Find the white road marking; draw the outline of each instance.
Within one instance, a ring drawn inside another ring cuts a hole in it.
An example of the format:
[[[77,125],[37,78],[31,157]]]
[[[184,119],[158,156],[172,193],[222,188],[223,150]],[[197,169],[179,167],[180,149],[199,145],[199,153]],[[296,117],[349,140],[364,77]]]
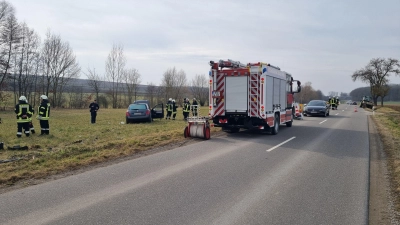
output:
[[[289,139],[271,148],[265,151],[269,152],[275,149],[288,142],[296,138],[297,137],[293,137]]]
[[[334,114],[336,115],[340,114],[338,113]]]
[[[325,120],[319,123],[320,124],[321,124],[327,121],[328,120]]]

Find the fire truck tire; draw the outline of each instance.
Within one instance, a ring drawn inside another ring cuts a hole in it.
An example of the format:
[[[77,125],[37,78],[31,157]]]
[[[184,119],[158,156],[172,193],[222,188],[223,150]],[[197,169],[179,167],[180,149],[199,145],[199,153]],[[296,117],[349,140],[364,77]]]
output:
[[[189,130],[187,126],[186,126],[184,130],[184,136],[185,138],[189,137]]]
[[[274,127],[272,127],[271,133],[274,135],[278,134],[279,130],[279,116],[280,115],[276,114],[275,115]]]
[[[292,127],[293,120],[293,116],[291,120],[292,121],[286,122],[286,126],[288,127]]]
[[[210,129],[207,125],[205,128],[204,126],[204,138],[205,140],[209,140],[210,138]]]

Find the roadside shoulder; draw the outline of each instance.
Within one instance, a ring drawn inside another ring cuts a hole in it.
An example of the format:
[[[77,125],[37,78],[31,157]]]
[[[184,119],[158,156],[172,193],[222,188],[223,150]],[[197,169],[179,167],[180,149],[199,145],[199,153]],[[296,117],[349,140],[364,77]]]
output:
[[[369,224],[400,224],[397,217],[394,209],[393,198],[391,192],[389,175],[387,167],[387,158],[385,153],[383,149],[383,145],[382,143],[374,122],[371,118],[371,116],[368,116],[369,143],[370,151],[370,176],[369,191]]]

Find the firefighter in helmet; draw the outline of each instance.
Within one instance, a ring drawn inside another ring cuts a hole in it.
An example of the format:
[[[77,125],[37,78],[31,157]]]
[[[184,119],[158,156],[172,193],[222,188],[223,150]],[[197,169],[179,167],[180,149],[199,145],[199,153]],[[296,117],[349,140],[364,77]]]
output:
[[[166,119],[171,119],[172,111],[173,111],[172,108],[172,98],[169,98],[169,99],[166,105],[166,110],[167,112]]]
[[[172,120],[175,120],[177,112],[177,109],[178,107],[175,101],[175,99],[173,99],[172,102]]]
[[[50,104],[46,95],[40,95],[41,103],[38,108],[38,114],[37,119],[39,120],[41,129],[41,135],[49,135],[49,126],[50,108]]]
[[[198,114],[198,104],[196,98],[193,98],[192,105],[192,114],[195,118]]]
[[[185,98],[184,100],[183,111],[184,120],[187,120],[188,117],[190,112],[190,105],[189,98]]]
[[[340,103],[339,97],[337,95],[335,98],[336,109]]]
[[[30,132],[31,134],[35,134],[35,131],[32,121],[33,115],[32,116],[32,117],[29,118],[29,126]],[[34,114],[34,110],[33,108],[32,113],[33,114]],[[28,103],[28,101],[25,102]]]
[[[19,139],[22,135],[22,129],[26,130],[25,131],[25,135],[29,138],[30,132],[30,126],[29,128],[30,119],[33,115],[33,111],[32,106],[27,103],[27,100],[25,96],[20,96],[19,101],[19,103],[15,106],[15,110],[17,121],[17,136]]]

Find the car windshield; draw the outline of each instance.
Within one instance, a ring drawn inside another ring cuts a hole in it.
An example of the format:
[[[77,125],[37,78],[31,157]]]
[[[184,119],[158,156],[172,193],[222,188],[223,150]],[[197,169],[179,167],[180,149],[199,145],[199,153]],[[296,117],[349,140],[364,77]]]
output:
[[[321,101],[311,101],[306,105],[309,106],[325,106],[325,102]]]
[[[144,104],[133,104],[129,106],[129,110],[136,110],[147,109],[146,105]]]

